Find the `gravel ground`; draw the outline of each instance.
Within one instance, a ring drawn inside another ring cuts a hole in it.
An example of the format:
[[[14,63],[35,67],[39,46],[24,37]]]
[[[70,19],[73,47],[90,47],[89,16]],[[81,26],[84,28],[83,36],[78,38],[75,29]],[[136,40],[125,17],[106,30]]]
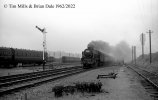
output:
[[[0,69],[0,76],[6,76],[19,74],[33,72],[33,70],[32,70],[20,68],[13,68],[11,69]]]
[[[34,67],[23,67],[9,68],[8,69],[0,68],[0,76],[17,75],[16,74],[30,73],[33,72],[43,71],[43,67],[41,66],[36,66]],[[68,67],[78,66],[81,64],[74,64],[70,65],[63,65],[59,66],[61,65],[57,66],[49,67],[50,66],[45,66],[45,70],[56,69],[58,69]]]
[[[27,100],[152,100],[152,99],[141,84],[140,81],[141,78],[137,76],[134,72],[125,67],[118,67],[114,66],[116,67],[107,67],[90,71],[80,74],[79,74],[69,77],[55,81],[44,84],[37,87],[32,88],[18,92],[14,94],[7,95],[2,97],[0,97],[0,100],[26,100],[26,94],[27,96]],[[61,97],[57,98],[54,97],[54,93],[52,92],[52,88],[57,85],[72,85],[73,83],[80,82],[98,82],[98,81],[102,82],[103,86],[102,85],[103,92],[101,93],[89,93],[91,94],[85,93],[77,93],[77,92],[72,95],[65,95]],[[118,73],[117,77],[116,79],[108,78],[103,78],[97,79],[98,74],[108,74],[109,72],[113,72]]]

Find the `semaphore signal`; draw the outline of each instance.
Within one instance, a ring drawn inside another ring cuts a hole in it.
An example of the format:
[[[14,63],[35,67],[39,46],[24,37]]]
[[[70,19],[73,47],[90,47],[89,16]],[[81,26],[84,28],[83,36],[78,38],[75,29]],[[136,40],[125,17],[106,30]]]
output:
[[[45,51],[47,53],[46,38],[46,33],[47,33],[45,28],[42,29],[37,26],[35,27],[42,32],[43,36],[43,69],[44,71],[44,66],[46,62],[46,60]]]

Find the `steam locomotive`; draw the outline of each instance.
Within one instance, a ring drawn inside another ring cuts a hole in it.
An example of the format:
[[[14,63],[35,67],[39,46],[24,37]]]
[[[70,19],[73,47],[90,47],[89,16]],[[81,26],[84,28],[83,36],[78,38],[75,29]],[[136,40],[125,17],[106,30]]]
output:
[[[43,53],[42,51],[28,50],[24,49],[10,48],[4,47],[0,47],[0,67],[4,66],[7,67],[5,66],[9,67],[12,66],[16,66],[20,63],[21,64],[37,64],[39,65],[43,63]],[[46,52],[45,54],[45,60],[47,60],[47,58],[48,54]]]
[[[106,65],[112,63],[113,62],[113,58],[112,57],[101,52],[97,50],[95,50],[91,47],[89,47],[82,52],[82,56],[81,61],[83,65],[83,68],[87,68],[96,67],[102,66],[106,64]]]

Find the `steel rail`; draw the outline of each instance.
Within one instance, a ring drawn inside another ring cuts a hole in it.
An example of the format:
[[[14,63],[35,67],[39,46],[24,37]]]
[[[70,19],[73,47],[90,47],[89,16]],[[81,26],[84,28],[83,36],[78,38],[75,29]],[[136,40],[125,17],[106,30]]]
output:
[[[48,77],[59,74],[65,73],[69,71],[73,71],[75,70],[82,69],[80,67],[78,68],[67,69],[63,70],[64,69],[60,70],[51,72],[43,73],[42,72],[39,74],[35,74],[28,76],[30,77],[26,76],[28,77],[24,77],[16,78],[15,80],[11,79],[13,80],[9,80],[5,82],[0,83],[0,87],[10,86],[16,84],[29,81],[34,80],[36,80],[42,78]]]
[[[74,68],[73,70],[71,69],[72,67],[71,68],[63,68],[65,69],[69,69],[71,70],[66,70],[68,71],[62,73],[62,72],[52,76],[48,77],[42,78],[35,80],[30,81],[22,83],[23,84],[16,84],[15,86],[7,87],[9,88],[5,87],[1,89],[0,90],[0,96],[8,94],[13,92],[13,93],[23,89],[35,86],[48,82],[52,81],[66,77],[80,73],[96,69],[100,68],[104,68],[102,67],[87,69],[83,69],[82,66],[77,66],[77,67],[73,67]],[[78,67],[78,69],[76,68]]]
[[[35,85],[50,81],[58,79],[69,76],[75,74],[80,73],[86,70],[79,68],[81,69],[75,70],[76,69],[66,71],[62,73],[62,72],[53,76],[54,77],[49,77],[39,80],[35,80],[28,82],[23,83],[21,84],[6,88],[1,88],[0,91],[0,95],[8,94],[8,93],[12,92],[25,88],[35,86]]]
[[[35,72],[27,73],[19,74],[7,76],[4,76],[0,77],[0,83],[3,82],[8,81],[13,79],[14,80],[18,78],[28,77],[31,76],[39,74],[39,76],[42,72],[42,74],[51,72],[55,72],[63,70],[69,69],[70,67],[68,68],[57,69],[42,71]],[[74,68],[80,67],[78,66],[74,66],[76,67],[71,67],[73,69]]]
[[[136,72],[137,74],[139,74],[141,77],[143,77],[145,80],[147,80],[148,82],[151,83],[155,88],[158,89],[158,81],[155,81],[156,79],[158,79],[158,75],[152,73],[148,71],[141,69],[137,67],[132,66],[131,68],[130,66],[126,66]],[[145,73],[144,72],[145,72]],[[143,74],[144,73],[144,74]],[[149,74],[150,74],[150,75]],[[151,74],[152,74],[152,75]]]

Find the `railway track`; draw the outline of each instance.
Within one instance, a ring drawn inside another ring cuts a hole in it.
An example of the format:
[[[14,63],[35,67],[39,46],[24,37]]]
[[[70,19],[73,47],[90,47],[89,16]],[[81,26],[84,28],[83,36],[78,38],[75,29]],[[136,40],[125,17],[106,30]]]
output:
[[[43,65],[38,66],[40,65],[37,66],[36,64],[36,66],[32,65],[27,65],[19,66],[25,68],[28,69],[26,68],[37,71],[41,70],[45,70],[58,69],[68,67],[72,66],[70,67],[75,66],[81,66],[81,64],[79,63],[49,63],[45,64],[44,68]]]
[[[37,72],[31,73],[29,73],[14,75],[2,77],[0,77],[0,95],[8,94],[9,93],[19,90],[30,87],[34,86],[47,82],[55,80],[61,78],[75,74],[80,73],[86,71],[80,66],[75,66],[77,67],[66,68],[51,70]]]
[[[133,65],[134,66],[131,65],[127,67],[133,70],[138,74],[146,80],[141,80],[142,85],[143,85],[148,93],[150,93],[150,95],[154,100],[158,100],[158,74],[155,74],[143,69],[139,68],[138,67]]]

